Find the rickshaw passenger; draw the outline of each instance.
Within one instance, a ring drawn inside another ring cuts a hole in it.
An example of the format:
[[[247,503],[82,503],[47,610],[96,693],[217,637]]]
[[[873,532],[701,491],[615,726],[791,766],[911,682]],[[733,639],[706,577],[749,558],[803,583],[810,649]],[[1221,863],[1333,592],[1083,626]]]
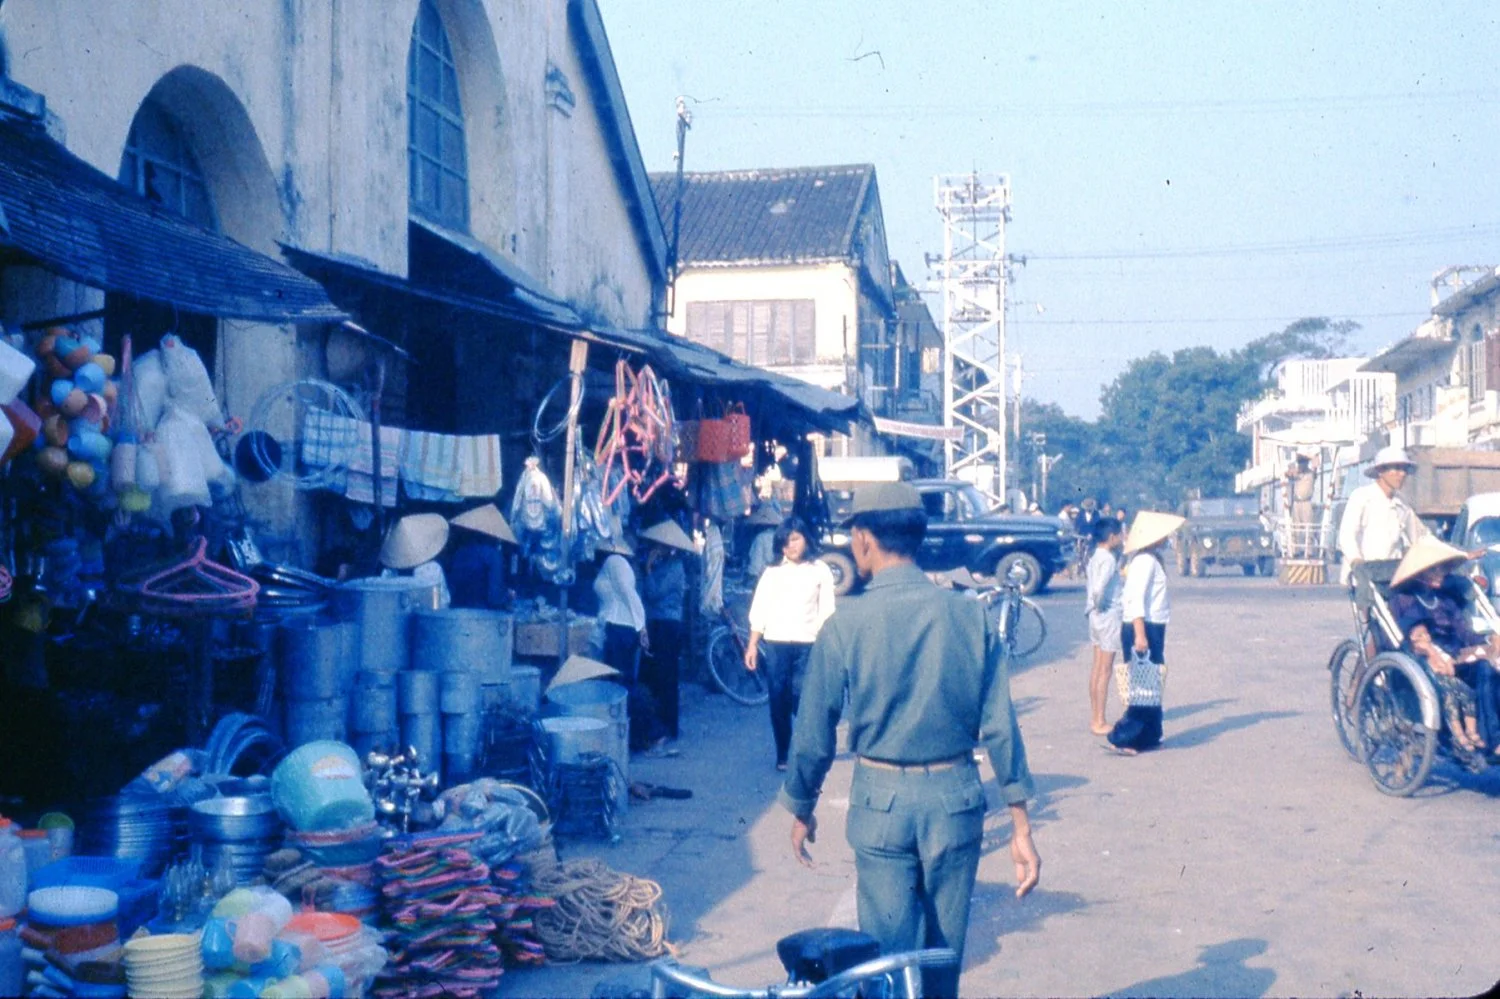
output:
[[[1444,710],[1455,744],[1472,754],[1490,745],[1500,749],[1500,715],[1497,711],[1496,694],[1500,689],[1493,662],[1500,653],[1500,643],[1474,631],[1467,612],[1472,582],[1454,572],[1469,557],[1462,551],[1428,536],[1419,539],[1402,560],[1392,580],[1391,612],[1405,637],[1405,646],[1428,664],[1441,693]]]

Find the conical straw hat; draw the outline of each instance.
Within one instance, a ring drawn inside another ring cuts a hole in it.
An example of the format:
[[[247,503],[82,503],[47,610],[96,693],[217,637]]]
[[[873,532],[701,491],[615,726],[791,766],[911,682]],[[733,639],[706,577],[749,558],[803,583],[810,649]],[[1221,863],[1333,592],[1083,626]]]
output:
[[[572,655],[567,659],[548,685],[547,690],[592,679],[619,676],[619,671],[599,661],[579,655]]]
[[[510,544],[518,544],[517,539],[501,512],[492,502],[470,510],[451,519],[450,524],[455,527],[465,528]]]
[[[389,531],[382,547],[380,559],[384,567],[397,570],[409,569],[433,559],[441,552],[447,541],[449,533],[449,523],[441,514],[429,513],[408,515],[396,523]]]
[[[1186,522],[1186,518],[1177,515],[1153,511],[1143,511],[1138,513],[1128,532],[1124,553],[1131,554],[1144,550],[1169,537],[1182,525]]]
[[[1448,562],[1459,561],[1466,561],[1468,557],[1464,551],[1443,542],[1430,535],[1423,535],[1407,552],[1399,564],[1391,582],[1393,588],[1401,585],[1428,569]]]
[[[639,533],[641,538],[666,546],[689,552],[696,552],[696,547],[690,538],[676,522],[667,519]]]

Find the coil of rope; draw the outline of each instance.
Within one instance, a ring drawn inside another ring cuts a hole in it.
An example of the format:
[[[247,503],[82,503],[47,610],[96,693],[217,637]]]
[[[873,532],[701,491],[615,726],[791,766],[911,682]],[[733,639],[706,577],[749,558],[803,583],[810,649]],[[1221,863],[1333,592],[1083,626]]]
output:
[[[666,941],[667,919],[659,883],[617,872],[595,858],[562,862],[552,869],[533,872],[533,893],[555,899],[555,905],[534,914],[534,930],[550,961],[567,962],[590,960],[633,962],[675,953],[675,949]]]

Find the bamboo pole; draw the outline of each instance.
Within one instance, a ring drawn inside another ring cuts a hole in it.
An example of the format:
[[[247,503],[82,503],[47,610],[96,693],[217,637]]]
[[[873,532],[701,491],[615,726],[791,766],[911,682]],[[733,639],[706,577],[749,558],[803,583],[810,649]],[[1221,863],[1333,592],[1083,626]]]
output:
[[[573,575],[572,551],[575,526],[574,519],[575,459],[578,429],[578,413],[583,386],[583,375],[586,368],[590,346],[587,340],[577,339],[572,342],[569,365],[571,382],[567,415],[563,488],[562,495],[562,523],[564,554],[567,572],[565,578],[571,580]],[[571,582],[561,587],[560,602],[558,662],[560,666],[568,658],[570,631],[567,614]]]

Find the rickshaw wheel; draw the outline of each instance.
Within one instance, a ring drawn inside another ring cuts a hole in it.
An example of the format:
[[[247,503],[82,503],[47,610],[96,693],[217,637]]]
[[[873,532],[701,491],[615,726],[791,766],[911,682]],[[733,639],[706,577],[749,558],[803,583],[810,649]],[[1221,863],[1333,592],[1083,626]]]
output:
[[[1355,709],[1355,701],[1363,658],[1362,650],[1355,640],[1345,640],[1337,646],[1329,660],[1331,713],[1334,726],[1343,747],[1351,758],[1357,761],[1361,760],[1361,747]]]
[[[1431,770],[1438,752],[1438,732],[1423,723],[1422,696],[1417,684],[1432,684],[1418,666],[1399,657],[1382,655],[1373,660],[1360,683],[1356,697],[1358,730],[1362,757],[1376,786],[1382,793],[1399,797],[1409,796],[1422,786]]]

